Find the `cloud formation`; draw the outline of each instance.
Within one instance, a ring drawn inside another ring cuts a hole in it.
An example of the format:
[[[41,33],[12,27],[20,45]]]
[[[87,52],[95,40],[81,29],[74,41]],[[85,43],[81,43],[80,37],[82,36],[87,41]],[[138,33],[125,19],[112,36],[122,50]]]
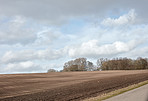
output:
[[[9,51],[5,53],[1,59],[1,62],[6,64],[9,63],[14,63],[26,61],[39,60],[52,60],[62,58],[63,54],[64,54],[62,50],[54,50],[46,49],[44,50],[27,50],[12,52],[14,51]]]
[[[0,51],[0,72],[19,72],[28,71],[32,72],[34,71],[38,72],[45,71],[45,67],[53,68],[60,67],[62,68],[63,64],[67,61],[77,57],[86,57],[89,59],[97,59],[101,57],[108,57],[113,58],[117,56],[128,57],[134,58],[138,56],[147,56],[148,34],[148,15],[145,11],[148,7],[148,0],[135,0],[131,1],[127,0],[62,0],[58,1],[52,0],[30,0],[28,1],[24,0],[0,0]]]
[[[131,41],[124,43],[126,42],[122,42],[118,41],[111,44],[99,45],[97,40],[90,40],[90,41],[82,43],[80,46],[71,48],[69,51],[69,55],[72,57],[81,57],[96,58],[107,56],[111,56],[115,55],[113,56],[120,54],[120,53],[124,53],[132,50],[137,46],[138,46],[139,42],[135,41],[136,40]]]
[[[1,20],[0,29],[0,44],[14,44],[18,43],[25,44],[31,43],[35,41],[37,37],[36,32],[38,31],[34,28],[29,26],[25,18],[23,18],[19,16],[14,16],[16,17],[13,17],[10,19],[6,17],[3,18],[4,21]]]
[[[120,17],[116,19],[108,18],[103,20],[102,23],[103,25],[108,26],[118,26],[125,25],[134,24],[136,21],[135,17],[136,19],[136,14],[134,9],[133,9],[128,12],[129,13],[122,16],[120,16]]]
[[[26,73],[31,71],[32,72],[36,72],[42,69],[42,67],[41,66],[30,61],[24,61],[26,62],[12,63],[7,64],[3,70],[0,70],[0,72],[14,73],[18,72],[19,74],[19,72]]]
[[[68,19],[78,17],[82,17],[99,18],[97,17],[103,18],[109,13],[113,14],[114,15],[120,15],[120,11],[125,10],[127,11],[133,8],[136,10],[139,15],[140,18],[144,20],[145,20],[148,18],[148,14],[143,10],[148,9],[147,5],[148,3],[148,1],[146,0],[131,0],[133,1],[125,0],[101,0],[74,0],[76,1],[70,0],[62,0],[58,1],[52,0],[41,0],[43,1],[37,0],[32,0],[28,1],[22,0],[14,0],[12,1],[8,0],[4,0],[6,1],[1,1],[0,6],[1,7],[0,12],[1,15],[12,16],[18,15],[23,16],[29,18],[35,19],[36,21],[48,23],[53,24],[63,24]]]

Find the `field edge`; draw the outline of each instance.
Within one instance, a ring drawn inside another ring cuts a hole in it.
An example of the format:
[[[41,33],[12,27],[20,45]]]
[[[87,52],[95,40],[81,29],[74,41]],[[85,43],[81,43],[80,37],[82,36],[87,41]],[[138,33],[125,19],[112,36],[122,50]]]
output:
[[[127,87],[115,90],[108,93],[103,94],[96,97],[94,97],[87,99],[82,100],[84,101],[100,101],[105,100],[109,98],[113,97],[126,92],[140,87],[145,85],[148,84],[148,80],[135,84],[131,85]]]

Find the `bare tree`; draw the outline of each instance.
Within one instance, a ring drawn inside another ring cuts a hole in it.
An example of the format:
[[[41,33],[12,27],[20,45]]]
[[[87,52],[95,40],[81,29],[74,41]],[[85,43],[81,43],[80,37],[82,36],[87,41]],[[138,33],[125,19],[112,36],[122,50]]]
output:
[[[50,69],[49,68],[48,73],[51,72],[58,72],[54,69]]]
[[[148,69],[148,60],[143,58],[138,58],[135,60],[130,59],[126,58],[115,58],[117,59],[107,60],[104,61],[104,59],[98,59],[98,61],[97,61],[102,70],[127,70],[142,69]]]
[[[77,59],[66,62],[64,65],[63,71],[89,71],[93,70],[93,66],[94,66],[92,62],[87,61],[87,59],[85,58],[77,58]]]

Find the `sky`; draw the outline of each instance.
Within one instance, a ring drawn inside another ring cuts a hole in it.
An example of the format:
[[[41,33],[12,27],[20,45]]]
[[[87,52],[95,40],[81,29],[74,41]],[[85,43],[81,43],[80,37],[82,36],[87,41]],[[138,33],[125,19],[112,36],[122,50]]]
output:
[[[63,69],[64,63],[70,60],[83,57],[96,64],[97,59],[102,58],[107,58],[126,57],[134,59],[138,57],[148,58],[148,12],[147,14],[148,7],[148,0],[0,0],[0,74],[13,73],[36,73],[47,72],[48,69],[54,69],[59,70]]]

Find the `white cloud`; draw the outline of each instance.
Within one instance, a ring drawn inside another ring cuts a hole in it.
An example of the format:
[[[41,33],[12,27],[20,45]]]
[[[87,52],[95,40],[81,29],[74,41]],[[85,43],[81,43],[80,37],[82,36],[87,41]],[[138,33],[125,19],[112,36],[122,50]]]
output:
[[[112,18],[108,18],[103,20],[102,23],[103,25],[108,26],[114,26],[127,25],[132,24],[136,22],[136,18],[135,20],[136,16],[136,14],[134,9],[133,9],[129,11],[128,14],[123,15],[116,19]]]
[[[32,44],[41,45],[46,45],[53,44],[53,42],[57,41],[59,38],[63,36],[63,34],[58,30],[60,29],[54,28],[44,28],[44,29],[37,33],[37,38],[35,42]]]
[[[13,73],[14,71],[14,73],[21,72],[36,72],[42,70],[42,67],[41,66],[30,61],[25,61],[27,62],[14,63],[10,63],[5,66],[3,70],[0,71],[1,72]]]
[[[5,21],[1,21],[0,28],[0,44],[15,44],[19,43],[22,44],[26,44],[31,43],[35,41],[37,37],[36,32],[39,30],[33,27],[34,26],[29,25],[29,22],[27,21],[28,20],[20,16],[16,16],[14,17],[4,17],[3,20]]]
[[[8,0],[0,1],[0,58],[0,70],[4,72],[8,71],[13,72],[20,72],[27,71],[25,72],[41,71],[45,70],[44,66],[45,67],[51,68],[55,68],[62,67],[63,63],[73,58],[80,57],[84,57],[95,60],[96,58],[105,57],[128,56],[147,56],[147,48],[142,48],[147,46],[148,42],[146,41],[148,38],[148,25],[146,24],[148,20],[142,18],[148,18],[148,14],[143,10],[147,8],[147,1],[143,0],[137,1],[138,0],[130,1],[128,0],[128,5],[126,0],[117,0],[119,1],[111,0],[78,0],[74,1],[70,0],[62,0],[58,1],[52,0],[42,0],[44,1],[36,0],[32,0],[28,1],[22,0],[16,0],[12,1]],[[138,6],[141,2],[145,7],[140,5],[140,10]],[[107,15],[109,15],[107,19],[103,19]],[[97,24],[93,25],[94,21],[97,21]],[[127,14],[121,15],[126,12],[129,11]],[[137,21],[142,21],[138,24]],[[113,18],[118,16],[120,18]],[[114,28],[111,26],[115,26]],[[66,22],[69,21],[69,23]]]
[[[133,58],[142,57],[148,58],[148,47],[146,46],[145,46],[141,48],[137,48],[125,54],[123,54],[124,56]],[[121,54],[121,56],[122,56],[122,55]]]
[[[63,57],[64,54],[62,50],[54,50],[47,49],[43,50],[35,50],[37,51],[33,50],[26,50],[18,51],[12,52],[14,51],[9,51],[4,54],[1,59],[0,59],[2,63],[7,63],[5,64],[9,63],[12,63],[25,61],[40,60],[51,60],[58,59],[62,57]]]
[[[92,18],[92,16],[98,17],[102,17],[102,18],[108,14],[108,12],[110,12],[114,15],[120,15],[120,10],[126,10],[126,11],[132,8],[134,8],[138,13],[143,21],[143,22],[147,22],[148,15],[145,11],[148,7],[147,8],[148,1],[146,0],[131,0],[133,1],[125,0],[74,0],[76,1],[70,0],[62,0],[58,1],[52,0],[41,0],[43,1],[37,0],[32,0],[28,1],[24,0],[14,0],[12,1],[8,0],[4,0],[6,1],[1,0],[0,3],[0,15],[12,16],[17,15],[25,16],[25,17],[34,19],[40,22],[43,22],[53,24],[65,23],[67,19],[86,16]]]
[[[100,45],[98,44],[98,40],[90,40],[90,41],[82,43],[80,46],[70,48],[69,51],[69,56],[72,57],[83,57],[94,58],[98,58],[102,56],[104,57],[105,56],[113,56],[123,53],[128,52],[132,50],[140,44],[141,42],[135,40],[131,41],[124,43],[126,42],[122,42],[118,41],[111,44]]]
[[[26,45],[30,45],[28,44],[35,45],[48,45],[48,46],[54,43],[53,42],[57,40],[62,37],[63,37],[63,35],[59,28],[40,24],[35,22],[34,20],[31,20],[27,18],[20,16],[18,16],[8,17],[5,16],[0,19],[0,45],[2,44],[9,45],[20,44],[25,46]]]

